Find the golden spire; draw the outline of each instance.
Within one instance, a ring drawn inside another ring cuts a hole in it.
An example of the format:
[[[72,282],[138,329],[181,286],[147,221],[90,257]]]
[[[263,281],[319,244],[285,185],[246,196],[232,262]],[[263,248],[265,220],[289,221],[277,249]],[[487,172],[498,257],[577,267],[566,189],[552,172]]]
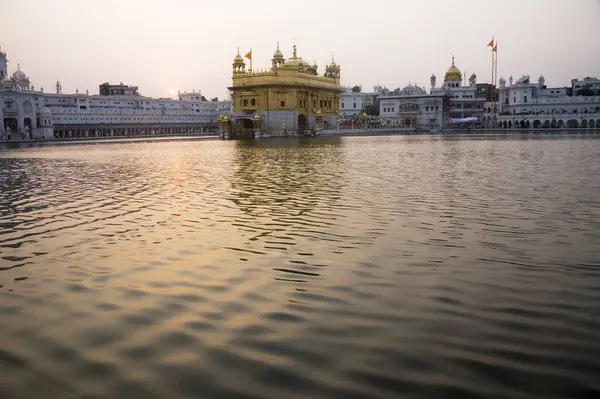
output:
[[[455,66],[455,57],[456,56],[452,55],[452,66]]]
[[[297,49],[295,43],[293,46],[293,58],[297,58]]]
[[[281,50],[279,48],[279,41],[277,41],[277,51]]]

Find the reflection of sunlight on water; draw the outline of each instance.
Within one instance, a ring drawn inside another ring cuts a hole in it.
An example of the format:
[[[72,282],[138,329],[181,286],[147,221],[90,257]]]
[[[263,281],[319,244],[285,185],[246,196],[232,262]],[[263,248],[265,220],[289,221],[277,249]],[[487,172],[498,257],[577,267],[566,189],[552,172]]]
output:
[[[600,353],[592,344],[600,329],[592,311],[600,301],[598,263],[600,165],[598,140],[469,140],[422,136],[270,140],[235,142],[185,140],[31,148],[0,153],[0,335],[0,367],[25,385],[29,374],[45,376],[52,384],[28,384],[101,397],[241,397],[364,397],[431,392],[435,396],[529,396],[543,389],[557,392],[563,387],[597,388]]]

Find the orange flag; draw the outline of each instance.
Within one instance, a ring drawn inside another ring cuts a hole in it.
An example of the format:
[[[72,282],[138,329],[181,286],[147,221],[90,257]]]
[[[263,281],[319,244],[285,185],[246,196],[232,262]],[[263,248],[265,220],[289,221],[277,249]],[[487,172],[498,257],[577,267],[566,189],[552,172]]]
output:
[[[493,52],[497,52],[497,43],[493,46],[492,50]]]
[[[492,40],[486,45],[489,47],[494,47],[494,38],[492,38]]]
[[[252,60],[252,50],[250,50],[245,56],[245,58],[249,58],[247,59]]]

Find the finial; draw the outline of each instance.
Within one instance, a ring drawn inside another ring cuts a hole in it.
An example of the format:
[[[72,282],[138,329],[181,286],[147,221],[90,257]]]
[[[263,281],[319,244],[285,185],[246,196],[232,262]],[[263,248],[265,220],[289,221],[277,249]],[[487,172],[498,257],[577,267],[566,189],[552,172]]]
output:
[[[17,63],[17,70],[20,70],[20,63]]]
[[[455,57],[456,56],[452,55],[452,66],[456,65],[455,64]]]
[[[237,54],[240,55],[239,46],[237,46]]]
[[[293,58],[297,58],[297,48],[295,44],[293,46]]]
[[[277,51],[281,50],[279,48],[279,41],[277,41]]]

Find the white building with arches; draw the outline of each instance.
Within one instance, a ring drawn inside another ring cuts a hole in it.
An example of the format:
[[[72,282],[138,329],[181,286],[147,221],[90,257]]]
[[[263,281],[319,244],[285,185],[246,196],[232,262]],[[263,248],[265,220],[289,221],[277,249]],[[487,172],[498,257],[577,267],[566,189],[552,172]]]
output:
[[[104,95],[93,95],[88,92],[69,94],[62,93],[62,84],[57,80],[55,87],[56,93],[45,93],[42,87],[37,91],[28,77],[18,65],[16,70],[9,76],[7,67],[8,61],[6,52],[0,49],[0,139],[39,139],[143,135],[200,133],[217,127],[218,116],[232,111],[231,101],[208,101],[199,93],[179,93],[178,99],[166,98],[154,98],[143,96],[137,93],[137,88],[121,84],[115,86],[120,90]],[[101,92],[105,86],[114,87],[106,83],[99,86]]]
[[[508,83],[504,77],[500,79],[498,110],[498,127],[505,128],[600,128],[600,87],[593,86],[598,79],[588,77],[584,81],[572,80],[572,87],[548,87],[545,83],[545,79],[542,74],[537,81],[531,81],[530,75],[525,75],[515,81],[510,77]],[[590,90],[584,95],[577,95],[579,87],[575,88],[578,84],[583,86],[582,82],[589,83]]]

